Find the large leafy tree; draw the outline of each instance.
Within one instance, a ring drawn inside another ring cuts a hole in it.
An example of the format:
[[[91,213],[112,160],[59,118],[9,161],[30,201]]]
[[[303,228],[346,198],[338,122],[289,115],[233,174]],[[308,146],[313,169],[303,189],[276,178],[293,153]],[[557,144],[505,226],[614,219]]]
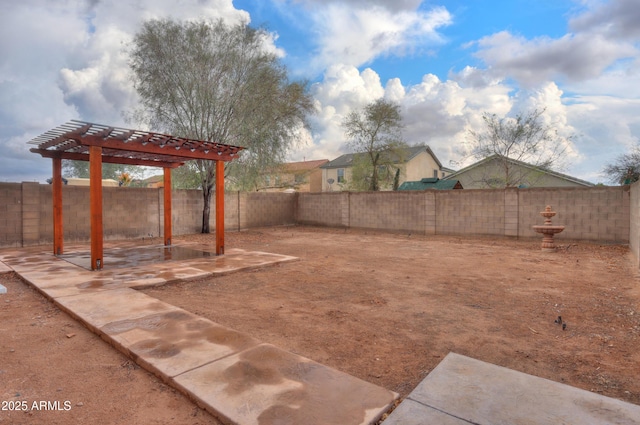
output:
[[[545,124],[542,118],[545,109],[517,113],[516,117],[499,117],[495,114],[484,113],[482,117],[485,125],[484,130],[479,132],[470,131],[471,147],[471,155],[478,160],[491,157],[497,162],[499,172],[487,167],[488,173],[480,178],[486,186],[495,188],[506,187],[516,187],[542,177],[547,169],[559,171],[566,167],[566,152],[573,136],[561,137],[553,126]],[[523,162],[535,166],[526,170],[510,160]]]
[[[626,184],[631,184],[639,180],[640,180],[640,146],[636,146],[627,153],[619,155],[614,161],[606,165],[603,170],[603,173],[611,183],[623,185]]]
[[[363,155],[356,155],[357,161],[353,169],[352,183],[353,187],[363,186],[372,191],[379,191],[381,179],[388,175],[395,175],[394,164],[401,161],[402,152],[406,146],[402,136],[403,125],[401,111],[399,105],[384,99],[378,99],[359,110],[353,111],[346,116],[342,124],[350,149]]]
[[[312,109],[312,101],[305,84],[289,81],[286,70],[274,53],[265,48],[268,35],[266,31],[241,24],[230,26],[221,21],[178,22],[166,19],[147,21],[135,36],[130,53],[130,66],[133,72],[134,85],[140,98],[141,108],[134,116],[137,120],[146,122],[153,128],[184,137],[247,147],[239,159],[226,166],[225,172],[236,189],[246,189],[253,186],[261,171],[284,161],[286,154],[296,141],[298,133],[306,123],[306,116]],[[215,185],[215,163],[198,159],[191,165],[199,178],[199,187],[203,190],[204,206],[202,220],[202,233],[209,233],[210,202]]]

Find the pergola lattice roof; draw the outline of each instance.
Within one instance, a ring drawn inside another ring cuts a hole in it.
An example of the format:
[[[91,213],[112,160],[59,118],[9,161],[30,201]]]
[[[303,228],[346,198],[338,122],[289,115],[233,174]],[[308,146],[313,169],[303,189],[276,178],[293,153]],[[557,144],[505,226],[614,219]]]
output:
[[[238,157],[242,147],[179,137],[158,133],[120,128],[76,120],[72,120],[35,138],[27,143],[38,146],[29,150],[48,158],[54,158],[89,161],[89,146],[102,146],[102,162],[135,165],[151,166],[169,168],[176,168],[188,160],[199,159],[229,161]]]

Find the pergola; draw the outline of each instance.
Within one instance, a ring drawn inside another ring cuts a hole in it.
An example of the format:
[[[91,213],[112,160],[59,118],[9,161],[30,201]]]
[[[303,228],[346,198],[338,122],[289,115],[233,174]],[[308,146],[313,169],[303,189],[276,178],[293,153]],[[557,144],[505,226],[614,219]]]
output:
[[[62,159],[90,161],[90,211],[91,233],[91,270],[100,270],[103,266],[103,218],[102,195],[102,163],[111,163],[158,167],[164,168],[164,246],[171,245],[172,231],[171,170],[184,164],[185,161],[198,159],[215,161],[216,165],[215,199],[216,211],[216,255],[224,255],[224,162],[237,158],[242,147],[172,136],[158,133],[119,128],[80,121],[72,120],[37,137],[28,143],[38,146],[29,150],[53,160],[53,223],[54,255],[63,254],[62,167]]]

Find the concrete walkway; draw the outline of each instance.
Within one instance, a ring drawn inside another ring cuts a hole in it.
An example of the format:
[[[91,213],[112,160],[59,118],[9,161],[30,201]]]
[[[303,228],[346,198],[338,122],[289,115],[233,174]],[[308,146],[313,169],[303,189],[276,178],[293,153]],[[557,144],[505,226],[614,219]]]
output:
[[[105,269],[98,272],[86,270],[83,266],[88,266],[87,255],[80,247],[69,247],[62,259],[40,249],[0,250],[0,270],[12,269],[68,313],[140,365],[183,392],[205,409],[225,423],[243,425],[290,424],[330,424],[341,425],[374,424],[391,406],[399,395],[390,391],[260,341],[250,336],[225,327],[132,289],[163,284],[170,281],[198,278],[296,260],[298,258],[267,253],[230,250],[221,258],[211,254],[206,246],[190,245],[167,248],[160,246],[135,247],[126,243],[107,246],[104,259]]]

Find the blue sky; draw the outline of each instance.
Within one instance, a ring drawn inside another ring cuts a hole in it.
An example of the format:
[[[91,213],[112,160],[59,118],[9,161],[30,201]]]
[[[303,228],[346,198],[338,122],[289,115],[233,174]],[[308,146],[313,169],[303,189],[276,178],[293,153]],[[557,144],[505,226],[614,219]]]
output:
[[[50,175],[50,162],[28,152],[28,140],[71,119],[131,127],[122,116],[137,106],[137,98],[129,79],[125,47],[145,19],[167,17],[178,19],[223,19],[230,23],[249,20],[252,25],[263,25],[273,34],[268,47],[277,50],[294,78],[309,80],[318,112],[311,118],[311,130],[301,133],[299,143],[288,153],[291,160],[334,158],[347,151],[340,121],[351,111],[383,96],[401,104],[405,125],[405,139],[411,144],[428,144],[444,165],[453,168],[469,164],[469,131],[482,129],[482,113],[489,112],[505,117],[526,110],[546,108],[545,122],[555,127],[567,148],[567,173],[592,182],[607,181],[600,173],[605,164],[639,143],[640,131],[640,9],[637,0],[428,0],[182,0],[140,0],[133,2],[110,0],[29,0],[0,3],[0,157],[0,181],[42,181]]]

